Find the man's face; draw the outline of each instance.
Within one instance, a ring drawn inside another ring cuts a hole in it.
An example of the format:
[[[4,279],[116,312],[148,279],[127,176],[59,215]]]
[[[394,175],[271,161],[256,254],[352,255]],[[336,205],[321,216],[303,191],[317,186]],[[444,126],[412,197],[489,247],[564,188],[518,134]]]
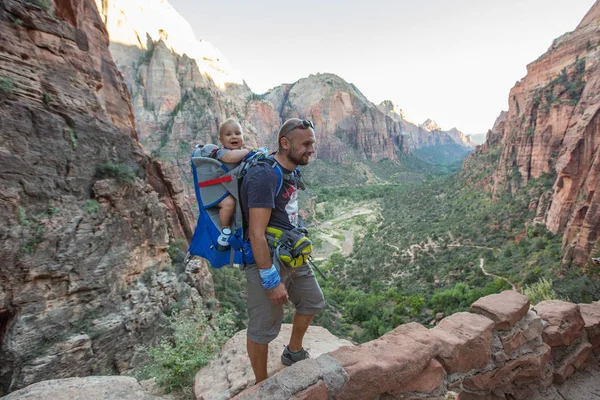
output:
[[[307,129],[297,129],[286,137],[290,140],[290,147],[287,153],[287,158],[296,165],[308,165],[310,156],[314,154],[315,150],[314,149],[316,142],[314,131],[311,127]]]

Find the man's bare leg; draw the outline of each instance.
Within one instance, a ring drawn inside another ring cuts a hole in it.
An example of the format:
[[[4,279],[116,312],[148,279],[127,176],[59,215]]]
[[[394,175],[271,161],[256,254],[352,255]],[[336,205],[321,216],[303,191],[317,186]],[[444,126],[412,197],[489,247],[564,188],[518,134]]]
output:
[[[303,346],[302,344],[304,336],[315,314],[302,314],[294,313],[292,332],[288,348],[291,352],[296,352],[301,350]]]
[[[266,380],[268,377],[267,369],[268,351],[268,344],[260,344],[247,339],[247,350],[251,363],[254,374],[256,379],[256,383]]]

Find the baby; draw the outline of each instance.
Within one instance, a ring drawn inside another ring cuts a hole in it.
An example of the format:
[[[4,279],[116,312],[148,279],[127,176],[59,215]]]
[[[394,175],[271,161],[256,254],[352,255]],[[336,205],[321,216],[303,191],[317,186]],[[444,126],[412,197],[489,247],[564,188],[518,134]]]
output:
[[[242,130],[241,125],[234,119],[229,118],[219,126],[219,140],[223,147],[217,151],[217,159],[224,163],[231,164],[239,164],[245,156],[254,150],[252,147],[244,145]],[[232,233],[231,228],[231,219],[235,210],[236,205],[236,201],[232,195],[228,195],[216,206],[220,208],[219,212],[219,216],[221,227],[221,233],[217,240],[219,252],[226,250],[229,246],[228,239]]]

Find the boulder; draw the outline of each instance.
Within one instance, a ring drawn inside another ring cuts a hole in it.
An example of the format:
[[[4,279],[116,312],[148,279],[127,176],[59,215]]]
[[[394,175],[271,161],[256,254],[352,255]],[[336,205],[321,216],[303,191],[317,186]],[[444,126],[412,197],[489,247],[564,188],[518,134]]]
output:
[[[471,312],[482,315],[494,321],[496,330],[509,330],[516,325],[517,322],[526,315],[529,308],[530,303],[528,298],[515,291],[505,291],[499,294],[488,295],[479,299],[471,305]]]
[[[36,383],[17,391],[11,393],[2,399],[9,400],[45,400],[49,399],[58,400],[154,400],[165,399],[162,397],[154,396],[146,393],[137,381],[133,377],[117,376],[92,376],[83,378],[73,378],[54,380],[49,380]]]
[[[467,372],[475,368],[483,368],[491,359],[491,355],[492,333],[494,325],[493,321],[480,315],[464,312],[459,312],[441,320],[437,326],[430,331],[439,339],[442,345],[442,349],[439,357],[444,367],[448,373],[463,372]]]
[[[317,383],[309,387],[301,392],[296,394],[292,396],[290,400],[329,400],[328,390],[326,385],[321,379]]]
[[[388,393],[402,390],[407,385],[411,384],[430,364],[431,360],[441,352],[441,345],[439,340],[430,330],[416,323],[409,323],[398,327],[380,338],[356,347],[343,347],[329,354],[334,358],[338,360],[348,374],[348,382],[339,393],[333,394],[336,398],[345,399],[361,399],[374,398],[383,393]]]
[[[281,400],[286,400],[293,396],[300,396],[300,398],[313,398],[311,396],[324,396],[324,388],[329,397],[329,393],[339,393],[341,388],[346,384],[348,380],[345,372],[339,361],[327,354],[323,354],[314,360],[314,358],[297,363],[281,371],[270,378],[256,385],[234,397],[235,400],[260,400],[264,399]],[[226,399],[226,396],[216,397],[222,399]],[[320,383],[324,383],[325,389]]]
[[[440,387],[444,379],[444,369],[440,363],[436,360],[431,360],[428,366],[416,377],[398,390],[393,391],[389,394],[393,396],[410,392],[423,393],[431,393]]]
[[[255,379],[247,353],[246,346],[246,330],[242,330],[234,335],[224,346],[218,357],[198,372],[195,377],[194,384],[194,392],[197,398],[206,400],[221,399],[228,399],[254,385]],[[304,338],[304,346],[314,359],[325,353],[332,351],[342,346],[354,346],[351,342],[335,337],[327,330],[318,326],[310,326]],[[273,376],[285,368],[280,359],[284,346],[288,344],[291,333],[292,324],[283,324],[279,336],[269,344],[268,375]],[[299,379],[293,376],[289,379]]]
[[[591,304],[579,304],[580,312],[584,322],[584,326],[589,340],[592,344],[595,349],[600,347],[600,302],[596,302]]]
[[[583,334],[584,321],[580,313],[579,305],[558,300],[549,300],[539,303],[534,307],[534,311],[548,324],[544,329],[542,335],[544,341],[552,347],[567,346],[571,344]]]

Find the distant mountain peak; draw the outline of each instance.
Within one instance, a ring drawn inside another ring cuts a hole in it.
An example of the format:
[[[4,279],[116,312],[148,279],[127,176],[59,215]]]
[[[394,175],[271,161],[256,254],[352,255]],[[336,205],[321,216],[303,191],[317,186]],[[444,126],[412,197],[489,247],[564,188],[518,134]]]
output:
[[[430,132],[433,131],[442,131],[442,129],[436,122],[431,119],[428,119],[422,124],[418,126]]]
[[[228,61],[220,51],[212,44],[205,40],[197,40],[191,26],[175,9],[167,0],[117,0],[109,2],[95,0],[104,22],[110,34],[111,42],[126,46],[133,46],[147,51],[149,47],[145,38],[149,38],[154,42],[163,41],[167,48],[180,55],[186,54],[190,58],[195,60],[200,71],[210,76],[219,87],[224,88],[226,83],[244,84],[241,76],[233,69]]]
[[[385,100],[379,104],[378,107],[385,115],[394,114],[403,120],[407,120],[404,112],[399,106],[394,104],[391,100]]]

